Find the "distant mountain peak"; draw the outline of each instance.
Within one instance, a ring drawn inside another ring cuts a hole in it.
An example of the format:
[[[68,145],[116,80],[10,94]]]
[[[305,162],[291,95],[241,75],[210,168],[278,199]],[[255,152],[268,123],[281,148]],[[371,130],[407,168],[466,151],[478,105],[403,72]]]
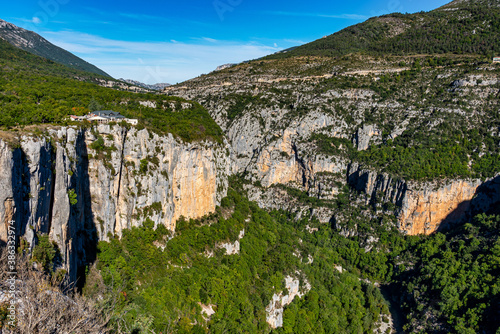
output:
[[[12,45],[23,50],[75,69],[86,71],[108,77],[110,77],[108,74],[95,66],[67,51],[55,45],[36,33],[17,26],[0,18],[0,37]]]
[[[445,9],[458,8],[473,5],[478,5],[486,7],[500,7],[500,0],[455,0],[437,9],[440,10]]]
[[[11,23],[8,22],[4,20],[0,19],[0,28],[12,28],[17,27]],[[24,28],[20,28],[18,29],[22,29]]]
[[[171,86],[171,84],[167,83],[166,83],[146,84],[135,80],[130,79],[126,79],[120,78],[119,80],[133,85],[136,86],[152,90],[162,91],[165,87]]]
[[[27,39],[22,37],[20,33],[30,32],[24,28],[18,27],[11,23],[0,19],[0,31],[1,29],[0,37],[13,45],[19,48],[26,48],[33,47],[33,43],[32,43]]]

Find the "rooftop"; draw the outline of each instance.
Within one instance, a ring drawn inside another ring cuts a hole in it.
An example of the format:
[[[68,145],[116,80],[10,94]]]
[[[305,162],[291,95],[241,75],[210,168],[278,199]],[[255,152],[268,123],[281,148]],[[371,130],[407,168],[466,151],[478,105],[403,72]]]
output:
[[[93,114],[97,116],[106,117],[120,118],[124,118],[126,117],[122,115],[118,112],[117,112],[110,110],[104,110],[100,111],[94,111],[90,113]]]

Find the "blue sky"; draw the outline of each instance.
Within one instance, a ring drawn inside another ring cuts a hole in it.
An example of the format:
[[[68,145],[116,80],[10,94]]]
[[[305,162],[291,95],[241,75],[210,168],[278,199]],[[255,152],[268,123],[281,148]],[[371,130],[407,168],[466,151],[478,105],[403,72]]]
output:
[[[0,18],[40,34],[53,43],[94,64],[116,78],[128,78],[150,83],[162,82],[177,83],[211,71],[221,64],[239,62],[260,57],[290,47],[306,43],[330,34],[350,25],[364,21],[370,17],[395,12],[414,12],[433,9],[445,4],[449,0],[354,0],[350,1],[286,0],[267,1],[261,0],[134,0],[107,1],[103,0],[49,0],[19,1],[1,1],[0,6]]]

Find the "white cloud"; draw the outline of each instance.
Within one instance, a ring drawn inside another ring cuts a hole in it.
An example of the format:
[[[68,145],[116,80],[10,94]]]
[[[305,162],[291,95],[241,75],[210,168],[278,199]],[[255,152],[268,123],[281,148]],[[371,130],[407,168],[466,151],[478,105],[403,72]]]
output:
[[[148,83],[164,82],[175,83],[183,81],[211,71],[221,64],[234,63],[257,58],[276,52],[282,49],[275,46],[246,42],[222,41],[203,37],[189,43],[175,41],[161,42],[138,42],[107,39],[99,36],[70,31],[63,31],[59,32],[43,32],[44,37],[53,43],[75,54],[105,71],[117,79],[121,77],[133,79]]]
[[[369,17],[365,15],[355,14],[323,14],[317,13],[297,12],[274,11],[268,11],[263,13],[270,15],[285,16],[308,17],[314,17],[331,18],[340,19],[361,20],[367,20]]]
[[[295,46],[305,44],[308,42],[300,40],[292,39],[284,39],[285,42],[293,44]]]
[[[209,42],[214,43],[219,42],[215,39],[206,37],[203,37],[202,39]]]
[[[33,17],[31,21],[33,22],[31,23],[40,24],[41,22],[40,18],[36,17]]]

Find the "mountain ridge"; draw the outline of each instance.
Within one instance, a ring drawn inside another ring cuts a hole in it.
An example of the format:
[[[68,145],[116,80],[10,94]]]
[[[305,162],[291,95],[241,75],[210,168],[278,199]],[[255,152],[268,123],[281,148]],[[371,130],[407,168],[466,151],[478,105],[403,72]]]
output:
[[[319,43],[323,52],[302,46],[286,52],[243,63],[166,88],[165,92],[199,102],[207,109],[226,134],[234,152],[236,166],[248,182],[247,188],[252,199],[269,208],[289,209],[292,202],[294,210],[306,215],[310,212],[322,222],[333,222],[346,235],[356,235],[356,228],[349,225],[350,218],[336,210],[329,201],[341,195],[347,176],[349,185],[364,194],[364,203],[387,208],[399,219],[398,228],[412,234],[431,233],[439,229],[443,219],[462,203],[472,198],[479,184],[476,180],[495,178],[500,170],[498,154],[498,110],[499,68],[488,55],[471,52],[453,53],[446,49],[433,50],[420,47],[429,35],[422,20],[429,18],[433,31],[447,31],[444,23],[440,26],[436,22],[453,22],[455,28],[464,22],[463,31],[470,32],[483,16],[496,17],[499,11],[465,2],[453,2],[452,7],[465,8],[463,12],[444,10],[404,15],[396,13],[374,18],[309,44]],[[416,54],[395,54],[378,48],[384,41],[398,38],[413,29]],[[419,205],[432,197],[437,202],[450,204],[441,208]],[[459,210],[446,221],[459,222],[463,217],[463,211]],[[493,31],[489,39],[500,34],[500,26],[494,25],[488,28],[489,20],[485,27]],[[470,13],[466,21],[457,20],[456,15]],[[406,203],[399,194],[413,194]],[[482,44],[471,41],[470,49]],[[381,43],[371,45],[372,39]],[[335,42],[341,48],[334,50]],[[401,25],[408,20],[410,26]]]
[[[94,65],[59,47],[53,44],[35,32],[24,29],[4,20],[0,19],[0,38],[8,42],[12,45],[23,50],[75,69],[81,70],[92,73],[111,78],[111,76]]]
[[[499,26],[500,10],[500,2],[496,0],[473,1],[457,0],[428,12],[420,12],[412,14],[393,13],[371,18],[361,23],[346,28],[327,36],[297,47],[290,51],[277,53],[263,58],[268,59],[287,58],[295,56],[328,56],[335,57],[344,56],[351,53],[362,52],[372,55],[387,55],[438,54],[452,53],[461,54],[478,54],[492,56],[500,53],[500,30]]]
[[[136,80],[130,79],[126,79],[120,78],[119,81],[122,81],[132,85],[144,88],[151,90],[160,91],[168,87],[172,85],[168,83],[163,83],[147,84]]]

